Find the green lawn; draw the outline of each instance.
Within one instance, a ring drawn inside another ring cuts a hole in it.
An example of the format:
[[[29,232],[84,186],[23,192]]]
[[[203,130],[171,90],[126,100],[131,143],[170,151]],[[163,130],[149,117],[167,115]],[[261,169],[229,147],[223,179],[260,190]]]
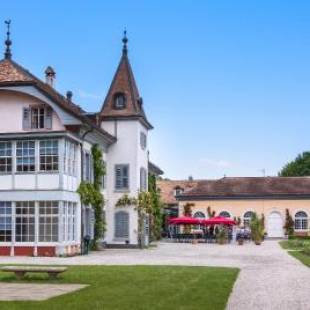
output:
[[[286,241],[280,241],[280,244],[283,249],[288,250],[288,253],[300,261],[307,266],[310,267],[310,241],[308,240],[305,241],[301,240],[288,240]]]
[[[309,267],[310,267],[310,256],[299,251],[289,251],[289,254],[296,258],[304,264]]]
[[[238,269],[228,268],[198,267],[160,266],[73,266],[57,280],[47,281],[45,275],[29,274],[23,282],[50,283],[72,283],[89,284],[90,286],[82,290],[41,302],[0,302],[0,310],[38,310],[61,309],[106,310],[129,309],[133,310],[146,309],[180,309],[224,309],[239,271]],[[15,281],[15,276],[0,272],[0,281]]]

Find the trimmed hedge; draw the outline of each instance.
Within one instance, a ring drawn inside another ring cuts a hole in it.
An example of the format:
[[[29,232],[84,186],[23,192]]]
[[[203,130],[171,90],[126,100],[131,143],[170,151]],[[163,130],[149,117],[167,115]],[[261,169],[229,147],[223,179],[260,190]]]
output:
[[[291,235],[293,236],[288,236],[288,239],[291,240],[310,240],[310,236],[305,236]]]

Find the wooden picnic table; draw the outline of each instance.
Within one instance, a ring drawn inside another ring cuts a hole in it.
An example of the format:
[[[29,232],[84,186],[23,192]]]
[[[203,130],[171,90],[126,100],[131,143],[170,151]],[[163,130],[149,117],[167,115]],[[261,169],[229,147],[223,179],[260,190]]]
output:
[[[47,273],[49,277],[49,279],[56,279],[58,275],[59,274],[65,272],[67,269],[67,267],[59,267],[39,266],[4,266],[0,268],[1,271],[6,272],[14,272],[17,279],[23,279],[26,273]]]

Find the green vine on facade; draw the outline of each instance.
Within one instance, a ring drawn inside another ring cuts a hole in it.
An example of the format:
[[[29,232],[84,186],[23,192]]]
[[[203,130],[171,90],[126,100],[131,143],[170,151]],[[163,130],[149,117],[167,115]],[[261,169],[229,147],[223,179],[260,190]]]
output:
[[[161,236],[161,232],[163,220],[163,204],[160,197],[160,194],[157,188],[156,181],[156,176],[152,175],[149,175],[148,180],[148,189],[151,196],[151,205],[152,205],[150,221],[150,229],[151,233],[150,236],[151,237],[151,241],[156,240],[160,240]]]
[[[103,176],[105,175],[105,167],[102,156],[102,152],[97,144],[93,145],[91,150],[93,161],[93,168],[94,174],[93,183],[82,181],[77,191],[80,195],[81,203],[84,205],[91,205],[94,210],[95,223],[94,228],[94,244],[96,248],[98,239],[102,238],[105,230],[105,223],[103,218],[103,214],[104,198],[102,192],[101,192]]]

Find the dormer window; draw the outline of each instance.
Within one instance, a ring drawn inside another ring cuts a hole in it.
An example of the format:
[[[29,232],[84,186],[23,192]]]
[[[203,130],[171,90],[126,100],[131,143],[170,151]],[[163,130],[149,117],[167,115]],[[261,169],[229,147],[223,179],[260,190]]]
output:
[[[175,196],[181,195],[184,191],[183,188],[182,188],[178,186],[175,188]]]
[[[124,94],[123,93],[119,93],[115,95],[114,102],[114,108],[117,109],[122,110],[120,109],[125,109],[126,105],[126,98]]]
[[[23,111],[23,128],[24,130],[31,129],[52,129],[52,109],[49,107],[42,105],[38,105],[40,106],[32,106],[28,108],[24,108]]]

